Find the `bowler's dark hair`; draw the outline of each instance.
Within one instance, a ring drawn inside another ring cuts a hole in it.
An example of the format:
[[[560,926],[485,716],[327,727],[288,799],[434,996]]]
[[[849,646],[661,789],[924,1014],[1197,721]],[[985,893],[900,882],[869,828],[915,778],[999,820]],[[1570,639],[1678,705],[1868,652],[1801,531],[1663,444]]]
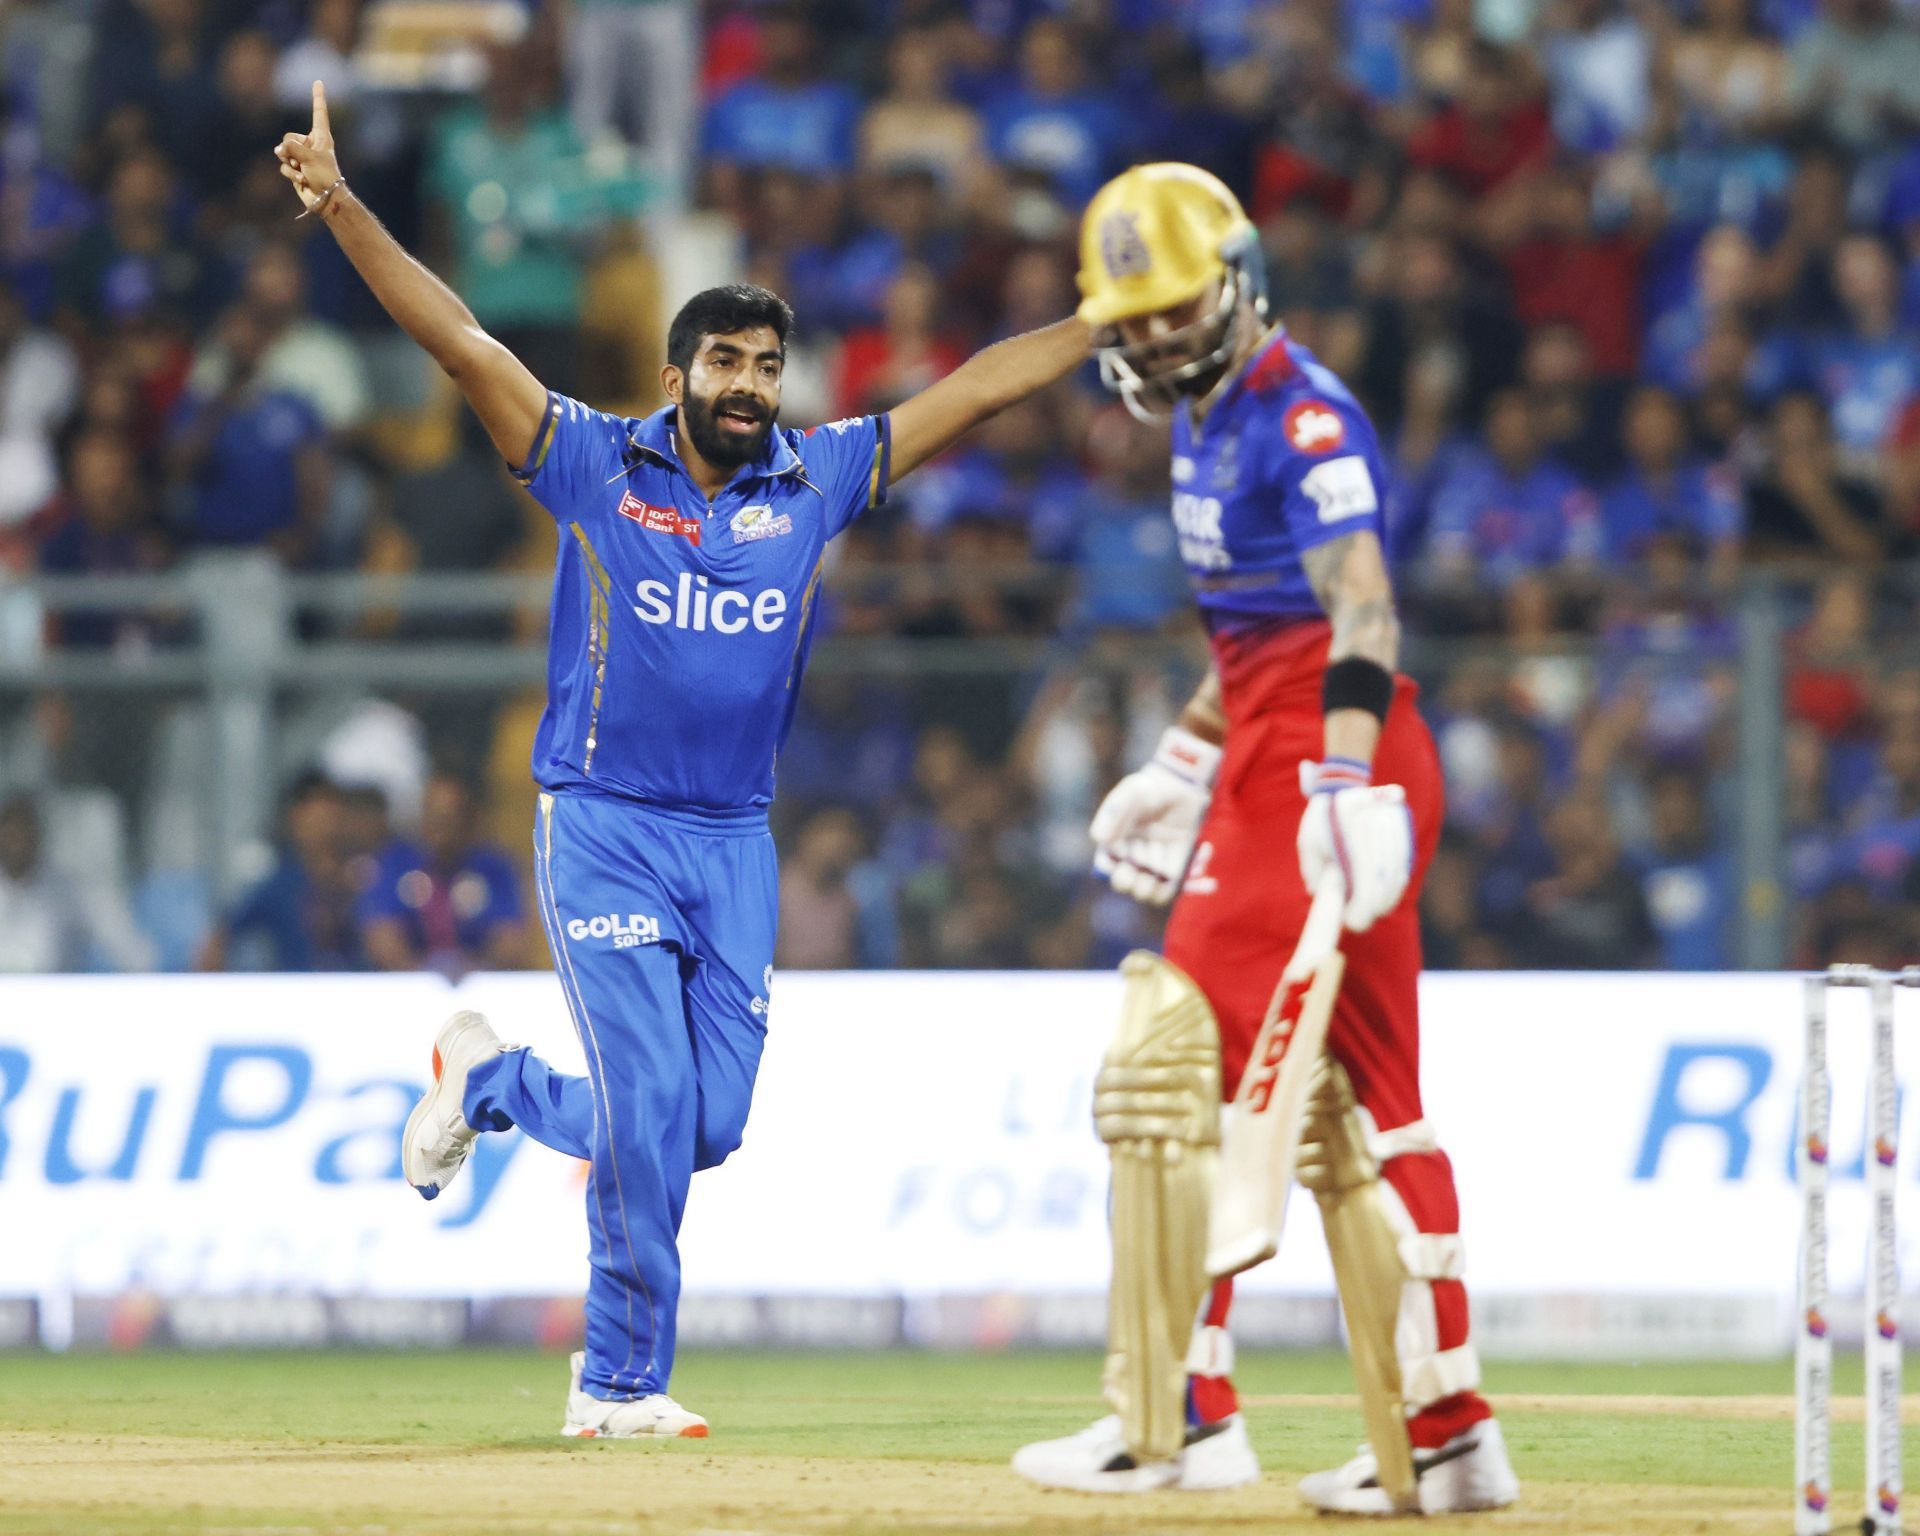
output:
[[[764,326],[772,329],[779,341],[783,360],[794,317],[791,307],[775,293],[755,285],[733,284],[701,291],[686,302],[671,323],[667,343],[667,363],[687,372],[704,336],[732,334]]]

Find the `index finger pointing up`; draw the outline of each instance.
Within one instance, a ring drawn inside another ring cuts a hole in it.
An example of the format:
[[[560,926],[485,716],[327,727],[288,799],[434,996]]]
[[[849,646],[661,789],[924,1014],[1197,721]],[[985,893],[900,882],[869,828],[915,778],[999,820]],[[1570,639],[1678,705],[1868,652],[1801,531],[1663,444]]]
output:
[[[322,81],[314,80],[312,87],[312,136],[317,137],[330,134],[330,125],[324,87]]]

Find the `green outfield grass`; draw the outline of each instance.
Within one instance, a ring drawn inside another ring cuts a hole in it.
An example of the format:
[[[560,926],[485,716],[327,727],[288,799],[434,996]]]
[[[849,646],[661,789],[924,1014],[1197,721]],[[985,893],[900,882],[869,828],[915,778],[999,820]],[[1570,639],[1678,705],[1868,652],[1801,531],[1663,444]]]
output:
[[[1298,1473],[1345,1459],[1361,1435],[1345,1359],[1334,1354],[1249,1355],[1238,1377],[1268,1479],[1256,1493],[1108,1502],[1027,1493],[1001,1468],[1018,1443],[1074,1429],[1098,1413],[1096,1358],[1082,1353],[1003,1355],[694,1353],[674,1379],[675,1394],[713,1421],[711,1440],[654,1446],[559,1441],[565,1358],[525,1352],[285,1354],[0,1355],[0,1532],[349,1531],[727,1531],[1157,1531],[1296,1528],[1289,1484]],[[1487,1529],[1697,1531],[1724,1502],[1730,1529],[1778,1529],[1789,1509],[1791,1366],[1781,1363],[1490,1364],[1488,1381],[1522,1477],[1537,1496]],[[1833,1431],[1841,1512],[1860,1477],[1861,1427],[1842,1414]],[[530,1511],[556,1480],[580,1506]],[[1859,1393],[1859,1361],[1837,1361],[1841,1396]],[[1621,1499],[1615,1517],[1567,1518]],[[1908,1434],[1909,1465],[1920,1452],[1920,1431]],[[455,1490],[442,1516],[439,1485]]]

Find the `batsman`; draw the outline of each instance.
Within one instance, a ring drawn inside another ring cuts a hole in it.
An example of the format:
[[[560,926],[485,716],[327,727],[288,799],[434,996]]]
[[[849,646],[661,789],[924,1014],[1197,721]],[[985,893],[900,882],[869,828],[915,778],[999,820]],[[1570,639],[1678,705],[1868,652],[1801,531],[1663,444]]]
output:
[[[1519,1494],[1471,1340],[1453,1172],[1423,1114],[1418,1077],[1419,887],[1442,827],[1441,769],[1411,681],[1396,672],[1400,635],[1385,552],[1386,468],[1372,425],[1342,382],[1268,317],[1259,237],[1227,186],[1194,166],[1158,163],[1131,168],[1096,195],[1082,225],[1079,316],[1095,330],[1103,379],[1141,419],[1171,419],[1173,519],[1213,654],[1208,675],[1147,764],[1114,786],[1091,823],[1096,866],[1119,892],[1172,908],[1163,953],[1128,957],[1121,1024],[1098,1079],[1094,1117],[1112,1157],[1113,1276],[1104,1389],[1112,1414],[1076,1435],[1020,1449],[1013,1466],[1038,1484],[1089,1491],[1225,1488],[1255,1481],[1260,1473],[1231,1381],[1232,1276],[1272,1255],[1294,1179],[1316,1196],[1340,1293],[1369,1443],[1353,1461],[1302,1480],[1301,1495],[1322,1511],[1384,1516],[1504,1507]]]

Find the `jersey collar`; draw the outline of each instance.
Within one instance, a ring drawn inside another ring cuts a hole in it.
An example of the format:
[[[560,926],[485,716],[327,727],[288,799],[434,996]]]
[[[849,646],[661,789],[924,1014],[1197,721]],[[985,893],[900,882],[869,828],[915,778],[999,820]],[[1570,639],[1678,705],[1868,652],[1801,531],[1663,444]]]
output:
[[[1203,419],[1197,425],[1198,432],[1204,434],[1210,423],[1220,418],[1222,412],[1228,409],[1251,382],[1267,373],[1277,350],[1284,348],[1289,338],[1284,324],[1275,323],[1268,335],[1218,388],[1219,394]],[[1189,425],[1192,429],[1195,424],[1189,407]]]
[[[675,473],[689,475],[678,451],[678,407],[669,404],[634,424],[628,432],[628,460],[639,458]],[[803,463],[782,429],[776,426],[769,436],[767,449],[761,459],[742,467],[727,484],[727,490],[758,479],[790,475],[805,479]]]

